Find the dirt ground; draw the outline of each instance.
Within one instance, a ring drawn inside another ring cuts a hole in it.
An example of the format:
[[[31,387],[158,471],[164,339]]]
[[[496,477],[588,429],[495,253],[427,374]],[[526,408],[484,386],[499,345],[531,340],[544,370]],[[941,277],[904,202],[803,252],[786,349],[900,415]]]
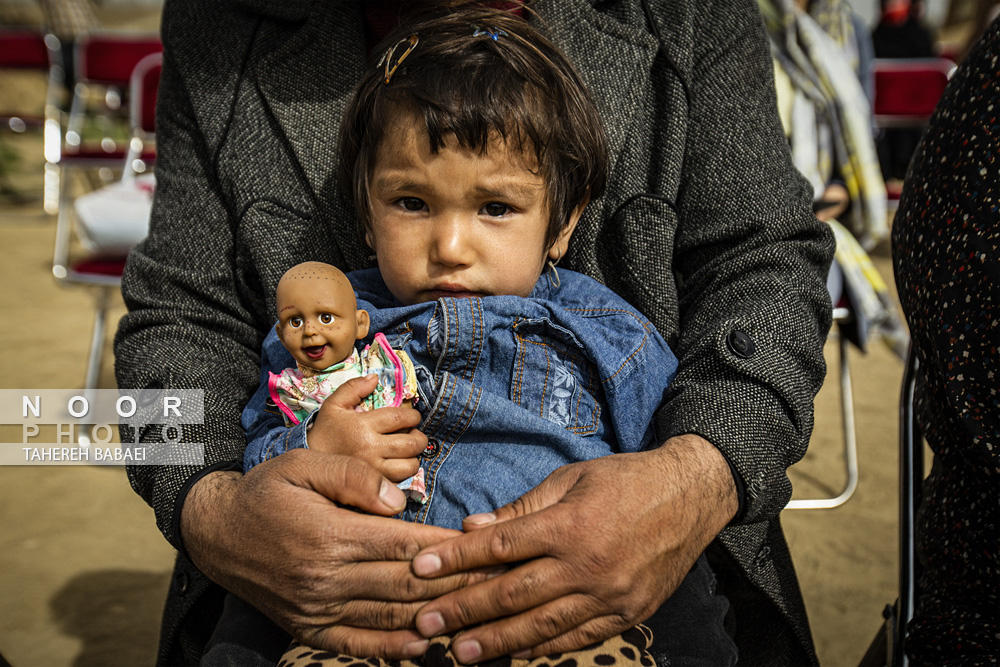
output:
[[[155,529],[151,510],[131,491],[122,468],[79,466],[0,466],[0,654],[15,667],[92,667],[152,665],[161,611],[174,552]],[[858,440],[860,476],[857,492],[844,506],[831,510],[785,510],[783,520],[803,589],[820,660],[827,667],[856,666],[879,626],[882,608],[896,597],[897,550],[897,405],[902,363],[878,340],[865,355],[850,349]],[[76,388],[82,386],[96,294],[85,288],[61,287],[51,272],[55,219],[42,213],[40,198],[18,205],[0,204],[0,278],[5,289],[0,290],[0,388]],[[807,457],[790,471],[797,498],[837,494],[844,484],[838,381],[833,371],[817,400],[816,428]],[[31,134],[12,137],[8,132],[2,139],[26,156],[13,180],[16,186],[33,198],[40,194],[42,182],[41,140]],[[140,13],[114,17],[119,24],[137,28],[156,27],[156,14]],[[109,333],[100,386],[115,387]],[[891,284],[891,263],[886,249],[877,249],[873,257],[879,271]],[[0,426],[0,443],[21,443],[20,427]],[[836,369],[836,343],[829,342],[826,349],[828,364]],[[109,330],[124,311],[118,296]],[[0,99],[11,99],[0,76]]]

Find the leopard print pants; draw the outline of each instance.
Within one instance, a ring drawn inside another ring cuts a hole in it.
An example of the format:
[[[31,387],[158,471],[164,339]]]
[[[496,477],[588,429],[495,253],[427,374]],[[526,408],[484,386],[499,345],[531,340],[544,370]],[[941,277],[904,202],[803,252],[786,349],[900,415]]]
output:
[[[549,655],[528,660],[505,657],[492,660],[481,664],[486,667],[655,667],[655,661],[648,652],[653,640],[652,631],[642,624],[619,635],[576,651]],[[392,661],[375,658],[356,658],[317,649],[293,642],[278,663],[278,667],[460,667],[450,653],[451,635],[431,638],[429,648],[423,657],[411,660]]]

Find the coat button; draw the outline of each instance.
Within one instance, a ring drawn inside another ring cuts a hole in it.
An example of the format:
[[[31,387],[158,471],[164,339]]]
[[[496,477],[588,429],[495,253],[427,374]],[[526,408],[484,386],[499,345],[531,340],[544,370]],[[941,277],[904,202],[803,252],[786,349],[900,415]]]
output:
[[[752,339],[746,334],[739,330],[733,330],[727,338],[727,346],[732,353],[741,358],[749,358],[756,352],[756,346]]]
[[[183,596],[187,593],[189,586],[189,578],[187,573],[181,572],[175,576],[175,587],[178,595]]]
[[[428,443],[422,455],[426,459],[434,458],[440,452],[440,441],[435,438],[429,438]]]

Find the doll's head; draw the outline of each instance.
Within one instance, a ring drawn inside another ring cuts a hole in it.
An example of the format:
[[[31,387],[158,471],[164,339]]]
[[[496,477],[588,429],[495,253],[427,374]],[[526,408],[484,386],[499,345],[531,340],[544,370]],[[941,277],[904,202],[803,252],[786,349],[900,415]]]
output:
[[[368,334],[369,317],[366,311],[358,309],[354,291],[346,276],[334,266],[318,262],[305,262],[292,267],[280,279],[276,292],[276,297],[279,320],[275,327],[279,338],[301,367],[322,370],[343,361],[355,351],[355,342]]]
[[[346,111],[340,140],[342,188],[353,197],[366,243],[373,248],[386,285],[398,301],[407,304],[448,296],[530,293],[548,259],[558,261],[566,252],[570,237],[588,201],[603,194],[608,166],[606,137],[596,108],[580,77],[563,53],[526,21],[500,10],[452,10],[402,26],[379,46]]]

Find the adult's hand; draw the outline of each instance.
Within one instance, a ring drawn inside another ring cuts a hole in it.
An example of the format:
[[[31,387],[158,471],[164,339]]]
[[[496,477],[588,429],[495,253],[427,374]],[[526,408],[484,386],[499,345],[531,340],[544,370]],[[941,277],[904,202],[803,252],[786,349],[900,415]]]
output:
[[[420,579],[411,573],[410,561],[422,547],[456,536],[460,532],[385,518],[402,510],[405,500],[402,492],[366,463],[354,458],[297,448],[264,463],[245,474],[215,472],[198,481],[187,496],[182,512],[181,527],[184,543],[196,566],[214,581],[248,601],[305,644],[358,656],[377,656],[394,659],[422,655],[428,643],[413,630],[415,612],[424,602],[486,576],[462,573],[433,580]],[[336,503],[354,506],[370,515],[339,507]]]
[[[423,549],[413,562],[413,571],[424,577],[447,577],[476,568],[521,563],[509,571],[427,603],[417,615],[417,628],[426,638],[482,623],[457,635],[451,649],[461,663],[479,662],[503,655],[533,657],[577,649],[621,632],[647,618],[674,591],[708,544],[734,516],[737,506],[735,486],[728,466],[716,447],[696,435],[673,437],[657,450],[610,456],[561,467],[521,499],[490,514],[473,515],[465,520],[466,535]]]

